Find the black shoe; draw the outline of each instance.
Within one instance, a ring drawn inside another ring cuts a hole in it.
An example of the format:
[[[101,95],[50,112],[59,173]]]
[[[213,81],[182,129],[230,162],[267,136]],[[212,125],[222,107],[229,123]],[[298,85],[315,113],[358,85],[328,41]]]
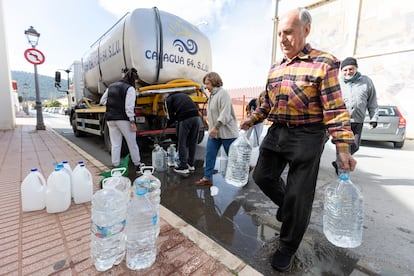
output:
[[[337,176],[338,174],[338,167],[336,161],[334,161],[333,160],[332,165],[335,169],[335,172]]]
[[[285,272],[290,270],[292,265],[293,257],[293,255],[288,255],[284,253],[279,250],[278,250],[274,253],[271,264],[273,268],[280,272]]]
[[[276,219],[280,222],[282,222],[282,209],[283,208],[279,207],[276,214]]]
[[[140,175],[142,174],[141,169],[144,165],[145,167],[145,164],[141,163],[139,165],[135,166],[135,171],[136,175]]]
[[[188,167],[182,167],[178,166],[180,167],[174,168],[174,170],[175,172],[181,174],[189,174],[190,171],[189,171]]]

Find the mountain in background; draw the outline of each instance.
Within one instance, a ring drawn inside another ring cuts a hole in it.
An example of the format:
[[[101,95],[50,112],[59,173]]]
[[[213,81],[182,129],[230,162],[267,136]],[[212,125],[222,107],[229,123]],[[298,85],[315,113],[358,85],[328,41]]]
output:
[[[21,95],[25,100],[30,101],[35,101],[36,99],[34,73],[27,72],[21,71],[11,71],[12,80],[16,81],[18,89],[18,95]],[[65,97],[67,93],[58,91],[55,87],[55,81],[53,77],[38,74],[39,92],[41,102],[42,101],[54,100],[58,98]],[[67,80],[63,79],[61,81],[62,88],[61,86],[60,90],[67,91]]]

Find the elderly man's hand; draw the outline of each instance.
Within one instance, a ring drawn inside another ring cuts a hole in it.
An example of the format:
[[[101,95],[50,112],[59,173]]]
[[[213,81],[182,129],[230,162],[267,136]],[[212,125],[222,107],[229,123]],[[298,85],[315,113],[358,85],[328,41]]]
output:
[[[240,127],[240,129],[247,130],[252,126],[253,126],[253,124],[251,120],[249,119],[244,120],[246,121],[241,122]]]
[[[339,153],[339,168],[345,171],[346,172],[350,171],[354,171],[357,162],[356,161],[350,153]]]

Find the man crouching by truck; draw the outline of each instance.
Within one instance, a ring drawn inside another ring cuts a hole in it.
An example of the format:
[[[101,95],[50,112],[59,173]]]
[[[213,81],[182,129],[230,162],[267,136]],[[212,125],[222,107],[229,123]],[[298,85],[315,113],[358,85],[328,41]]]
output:
[[[136,168],[137,174],[140,170],[140,154],[136,139],[136,127],[134,110],[136,99],[136,95],[135,84],[138,79],[137,70],[134,68],[124,69],[124,77],[120,80],[112,84],[107,88],[100,101],[100,105],[106,105],[105,117],[108,127],[111,144],[111,159],[113,167],[118,167],[120,164],[121,155],[122,139],[124,137],[127,143],[131,159]]]

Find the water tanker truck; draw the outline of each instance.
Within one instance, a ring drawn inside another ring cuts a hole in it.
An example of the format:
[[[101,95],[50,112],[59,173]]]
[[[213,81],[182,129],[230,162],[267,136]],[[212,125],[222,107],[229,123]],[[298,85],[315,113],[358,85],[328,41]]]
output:
[[[139,79],[136,92],[136,100],[135,113],[137,128],[137,139],[139,143],[151,141],[155,144],[175,137],[176,131],[174,124],[168,123],[165,105],[165,99],[170,93],[183,92],[188,94],[200,109],[200,123],[199,142],[203,139],[204,131],[206,126],[204,118],[207,100],[202,84],[202,78],[211,68],[211,48],[209,40],[197,27],[182,19],[172,14],[154,8],[150,9],[137,9],[123,17],[116,23],[93,44],[80,61],[75,61],[67,72],[72,74],[71,86],[68,90],[71,107],[69,114],[70,122],[75,136],[81,136],[88,134],[103,136],[106,147],[110,151],[110,139],[104,115],[106,106],[100,106],[99,101],[105,90],[110,84],[121,79],[123,68],[137,68]],[[56,71],[56,86],[60,87],[60,72]]]

